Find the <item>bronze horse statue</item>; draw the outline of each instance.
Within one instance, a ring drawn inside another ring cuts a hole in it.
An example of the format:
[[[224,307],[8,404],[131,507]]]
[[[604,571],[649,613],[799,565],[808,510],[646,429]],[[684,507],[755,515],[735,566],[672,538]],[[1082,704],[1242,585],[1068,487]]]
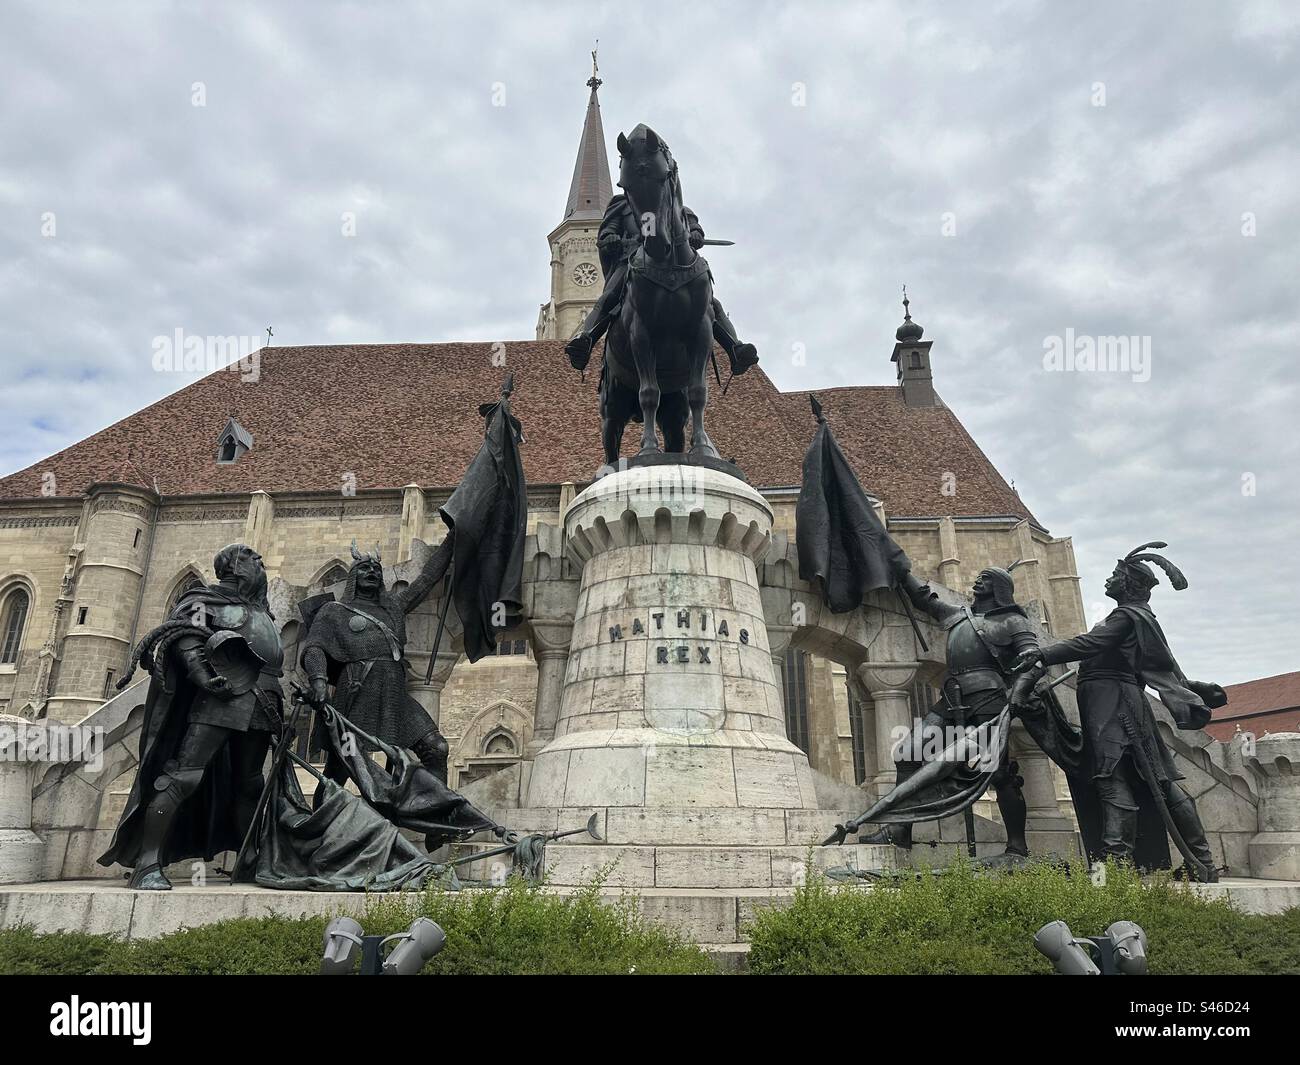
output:
[[[713,337],[712,280],[707,262],[691,245],[676,162],[658,135],[642,123],[629,136],[619,135],[620,185],[641,225],[642,245],[631,257],[623,303],[608,332],[601,389],[602,431],[606,462],[613,465],[618,461],[623,432],[630,419],[643,424],[639,456],[686,451],[686,421],[691,420],[689,449],[692,456],[720,458],[704,427],[704,409],[708,394],[706,374],[712,354]],[[664,448],[660,447],[655,428],[656,422],[663,431]]]

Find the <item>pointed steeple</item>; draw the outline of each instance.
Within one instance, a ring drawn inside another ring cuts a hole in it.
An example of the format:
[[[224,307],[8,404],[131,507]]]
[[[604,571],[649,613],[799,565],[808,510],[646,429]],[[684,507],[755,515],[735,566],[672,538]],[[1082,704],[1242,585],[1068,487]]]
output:
[[[592,76],[586,83],[590,88],[590,95],[564,217],[565,221],[591,218],[601,218],[613,192],[598,99],[598,89],[602,82],[598,75],[595,50],[592,54]]]
[[[536,335],[538,339],[566,339],[573,335],[601,295],[603,275],[597,245],[599,227],[613,192],[597,93],[601,83],[593,49],[591,76],[587,82],[590,92],[583,130],[563,219],[548,235],[551,273],[550,298],[539,309]]]

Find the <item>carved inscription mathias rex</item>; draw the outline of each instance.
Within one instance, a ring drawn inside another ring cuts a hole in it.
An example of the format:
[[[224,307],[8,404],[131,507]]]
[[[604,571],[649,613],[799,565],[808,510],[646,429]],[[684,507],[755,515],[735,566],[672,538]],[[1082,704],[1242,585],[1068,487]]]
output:
[[[725,618],[713,619],[711,611],[695,608],[687,608],[674,611],[652,611],[645,618],[633,617],[629,623],[617,623],[608,627],[609,641],[616,642],[631,637],[642,637],[663,642],[656,647],[653,662],[662,665],[693,662],[711,664],[712,645],[698,641],[733,639],[742,644],[749,645],[751,632],[745,627],[735,626]]]

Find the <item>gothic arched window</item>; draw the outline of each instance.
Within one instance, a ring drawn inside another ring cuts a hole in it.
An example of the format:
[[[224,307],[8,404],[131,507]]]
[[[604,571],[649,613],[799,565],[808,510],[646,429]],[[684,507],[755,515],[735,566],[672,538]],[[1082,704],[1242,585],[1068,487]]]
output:
[[[184,595],[194,589],[206,587],[205,583],[199,575],[190,571],[176,583],[166,605],[165,615],[169,616]]]
[[[13,588],[4,599],[0,612],[0,638],[3,642],[0,646],[0,664],[16,664],[30,605],[29,593],[22,586]]]
[[[483,744],[483,755],[515,755],[517,751],[517,745],[512,734],[499,728],[491,734]]]

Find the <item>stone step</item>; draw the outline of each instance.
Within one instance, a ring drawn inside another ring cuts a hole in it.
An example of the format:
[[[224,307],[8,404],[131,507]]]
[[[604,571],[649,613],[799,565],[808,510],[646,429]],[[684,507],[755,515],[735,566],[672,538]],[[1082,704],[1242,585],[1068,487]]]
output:
[[[787,887],[804,882],[810,868],[821,872],[846,865],[855,870],[881,872],[895,869],[896,850],[890,846],[854,845],[826,848],[802,846],[648,846],[588,844],[574,847],[557,842],[547,846],[544,873],[549,886],[582,887],[603,876],[606,886],[620,888],[746,888]],[[500,883],[510,870],[510,857],[507,853],[458,866],[458,875],[464,880]],[[457,858],[493,846],[486,843],[449,848]]]
[[[29,923],[39,932],[72,931],[115,934],[129,938],[151,938],[185,927],[196,927],[231,918],[276,913],[293,916],[348,912],[363,913],[369,897],[364,894],[274,890],[248,885],[213,884],[203,888],[179,886],[171,892],[133,892],[118,884],[81,880],[0,886],[0,928]],[[601,900],[612,904],[631,897],[648,920],[681,932],[718,953],[739,954],[756,913],[766,907],[787,905],[794,896],[795,887],[717,889],[645,888],[630,893],[613,889],[601,892]],[[1244,912],[1277,913],[1300,904],[1300,882],[1230,879],[1214,885],[1186,885],[1183,889],[1210,897],[1227,897]],[[547,889],[557,894],[573,894],[579,888],[558,886]],[[871,890],[869,884],[844,890]]]
[[[808,809],[675,806],[654,807],[549,807],[493,808],[484,811],[499,823],[523,832],[565,830],[582,827],[593,812],[597,815],[597,828],[603,844],[645,846],[806,846],[819,844],[839,824],[862,812]],[[566,838],[565,844],[597,845],[587,836],[574,836]]]

